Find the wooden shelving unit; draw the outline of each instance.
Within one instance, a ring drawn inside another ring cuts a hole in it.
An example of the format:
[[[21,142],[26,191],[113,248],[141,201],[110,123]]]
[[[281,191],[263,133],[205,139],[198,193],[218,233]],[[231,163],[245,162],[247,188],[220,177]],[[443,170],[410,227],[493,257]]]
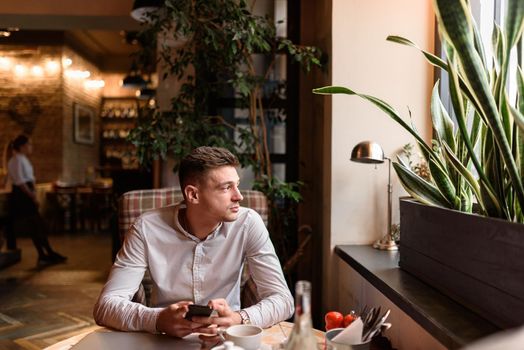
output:
[[[103,98],[100,116],[101,128],[100,127],[101,136],[101,167],[110,167],[118,169],[138,169],[139,165],[136,156],[135,147],[129,142],[126,139],[130,132],[136,125],[140,110],[138,102],[136,98]]]
[[[121,194],[128,191],[136,189],[151,188],[152,184],[152,177],[149,171],[141,169],[136,154],[136,147],[126,140],[129,133],[136,126],[140,111],[139,99],[132,97],[107,97],[103,98],[100,116],[100,171],[102,176],[113,178],[114,189],[116,194]]]

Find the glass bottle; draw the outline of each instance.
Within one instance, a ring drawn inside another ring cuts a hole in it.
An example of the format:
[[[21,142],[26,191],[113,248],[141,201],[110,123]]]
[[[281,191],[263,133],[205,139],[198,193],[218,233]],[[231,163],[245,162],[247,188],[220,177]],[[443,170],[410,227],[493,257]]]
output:
[[[294,325],[284,349],[289,350],[317,350],[317,340],[313,333],[311,313],[311,283],[307,281],[297,281],[295,289],[295,308]]]

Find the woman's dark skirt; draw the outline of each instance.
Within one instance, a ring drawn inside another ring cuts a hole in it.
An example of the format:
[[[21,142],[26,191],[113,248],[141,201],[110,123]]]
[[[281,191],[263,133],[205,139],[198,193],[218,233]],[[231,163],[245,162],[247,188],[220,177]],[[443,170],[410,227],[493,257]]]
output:
[[[13,219],[22,218],[38,214],[38,207],[30,197],[22,190],[20,186],[13,185],[10,200],[10,213]],[[30,190],[34,191],[34,183],[30,182],[25,183]]]

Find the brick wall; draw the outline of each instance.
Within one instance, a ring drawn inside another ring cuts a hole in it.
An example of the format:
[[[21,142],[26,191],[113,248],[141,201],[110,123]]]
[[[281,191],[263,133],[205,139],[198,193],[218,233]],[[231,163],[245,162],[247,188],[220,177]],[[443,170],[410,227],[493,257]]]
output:
[[[95,168],[99,163],[99,116],[101,101],[101,89],[89,89],[84,86],[84,79],[68,75],[66,71],[63,80],[63,142],[64,148],[62,162],[63,171],[62,180],[69,182],[83,182],[85,179],[86,168],[90,166]],[[94,140],[93,144],[86,144],[75,142],[74,135],[74,104],[79,104],[94,112]],[[68,58],[72,60],[72,64],[64,69],[74,71],[89,71],[91,74],[89,79],[100,79],[101,74],[97,68],[70,49],[65,47],[63,51],[63,60]]]
[[[100,89],[86,89],[81,81],[65,76],[66,69],[90,70],[94,78],[99,71],[68,48],[61,46],[5,46],[0,46],[0,147],[2,151],[8,142],[21,132],[26,132],[32,136],[34,152],[31,157],[38,183],[59,180],[78,182],[84,180],[85,168],[90,165],[94,166],[98,165],[98,113],[101,97]],[[73,106],[74,101],[95,109],[95,142],[91,145],[74,144],[72,127],[73,123]],[[70,67],[61,67],[64,56],[70,58],[73,63]]]

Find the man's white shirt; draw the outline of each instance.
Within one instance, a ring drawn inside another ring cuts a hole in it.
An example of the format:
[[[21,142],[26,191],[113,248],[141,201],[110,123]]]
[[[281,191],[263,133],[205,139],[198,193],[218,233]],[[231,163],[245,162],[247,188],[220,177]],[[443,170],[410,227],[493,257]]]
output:
[[[291,317],[294,311],[293,299],[285,281],[280,264],[266,228],[258,213],[248,208],[240,208],[237,220],[220,224],[205,240],[201,240],[185,231],[178,221],[178,211],[186,206],[181,203],[176,205],[147,212],[137,219],[128,232],[122,247],[117,256],[108,280],[95,306],[94,317],[98,324],[128,331],[143,331],[156,332],[156,320],[161,310],[170,304],[185,300],[192,301],[196,304],[207,304],[210,299],[225,298],[232,310],[240,310],[240,285],[243,263],[247,261],[250,273],[257,287],[257,291],[262,300],[257,304],[244,309],[249,316],[252,323],[265,328]],[[151,300],[152,308],[130,301],[137,291],[145,272],[149,269],[153,285],[153,290]]]

